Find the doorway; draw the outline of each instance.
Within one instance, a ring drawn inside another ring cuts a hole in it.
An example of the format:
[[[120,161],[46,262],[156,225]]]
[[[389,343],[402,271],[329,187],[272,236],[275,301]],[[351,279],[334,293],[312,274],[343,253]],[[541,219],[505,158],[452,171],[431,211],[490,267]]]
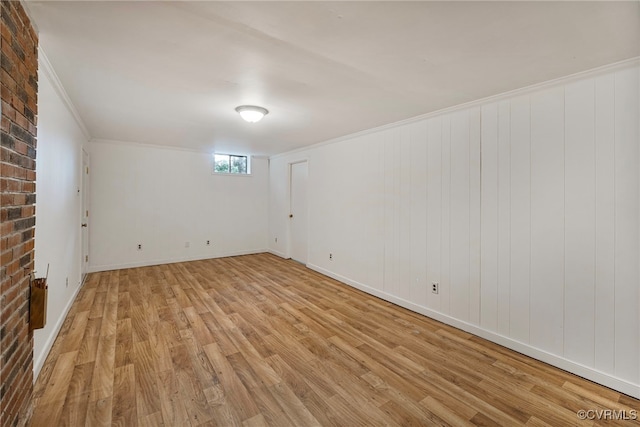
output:
[[[89,187],[90,183],[89,174],[89,154],[82,148],[82,177],[81,181],[82,189],[82,198],[81,202],[82,206],[81,223],[82,256],[81,265],[81,280],[83,284],[88,272],[89,258],[89,194],[90,196]]]
[[[290,164],[290,238],[291,258],[304,264],[307,264],[308,252],[307,244],[308,234],[308,207],[307,188],[308,168],[307,161]]]

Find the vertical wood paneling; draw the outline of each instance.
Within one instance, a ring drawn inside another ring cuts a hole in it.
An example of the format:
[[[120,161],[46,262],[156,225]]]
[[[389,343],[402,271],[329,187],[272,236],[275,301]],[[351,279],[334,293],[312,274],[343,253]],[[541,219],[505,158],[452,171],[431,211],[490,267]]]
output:
[[[427,243],[427,286],[430,286],[432,282],[439,282],[441,279],[441,261],[442,215],[441,209],[442,193],[442,121],[440,117],[436,117],[427,121],[428,130],[427,171],[427,199],[428,203],[427,228],[427,234],[428,238]],[[432,309],[438,310],[440,306],[440,295],[427,292],[427,306]]]
[[[360,156],[364,164],[350,184],[350,190],[347,195],[352,213],[352,217],[349,221],[354,234],[349,240],[348,254],[340,253],[340,260],[354,266],[354,278],[361,283],[367,283],[375,289],[381,290],[383,278],[383,259],[382,255],[384,234],[383,210],[384,178],[383,169],[380,164],[383,155],[382,148],[382,139],[380,134],[361,137],[353,145],[351,159]],[[360,198],[356,200],[348,196],[355,194],[361,194]],[[327,260],[326,249],[324,249],[323,259]],[[349,180],[341,177],[343,182]],[[348,170],[349,165],[343,169]]]
[[[426,120],[410,125],[411,157],[411,204],[410,211],[412,227],[410,231],[411,245],[411,287],[410,300],[424,306],[427,304],[427,284],[426,277],[428,261],[427,256],[427,219],[428,215],[427,206],[427,137]]]
[[[380,164],[366,175],[355,170],[343,176],[371,184],[341,185],[338,179],[323,184],[326,188],[340,186],[329,193],[346,213],[341,232],[343,245],[352,252],[381,240],[378,252],[361,250],[345,271],[334,271],[365,285],[367,265],[377,262],[375,269],[383,284],[376,287],[393,296],[466,322],[480,325],[485,330],[626,381],[640,383],[640,208],[639,85],[638,66],[627,69],[555,85],[543,90],[381,131],[377,135],[379,153],[369,159]],[[331,156],[357,157],[359,150],[369,150],[368,143],[357,149],[332,149]],[[381,206],[373,216],[353,226],[349,224]],[[431,282],[440,282],[440,294],[431,293]],[[377,197],[362,198],[366,191],[377,191]],[[366,240],[376,223],[379,234]],[[363,208],[364,200],[376,201]],[[316,238],[328,239],[316,232]]]
[[[442,226],[441,255],[441,278],[439,290],[440,300],[440,311],[446,314],[450,313],[451,255],[451,243],[450,236],[451,232],[450,223],[450,208],[451,198],[450,194],[451,182],[451,115],[446,115],[442,117],[442,199],[441,210]]]
[[[482,106],[481,115],[482,122],[481,131],[482,159],[481,180],[481,304],[480,322],[482,327],[491,331],[497,332],[498,272],[498,141],[498,103]]]
[[[510,201],[511,205],[510,228],[510,336],[521,342],[529,343],[529,328],[530,310],[529,303],[530,281],[530,262],[531,230],[530,226],[531,200],[531,188],[530,178],[531,174],[530,115],[530,100],[528,95],[511,100],[511,136],[510,145],[511,153],[510,176]]]
[[[400,210],[403,202],[401,191],[402,169],[402,158],[401,129],[396,128],[391,130],[390,135],[390,143],[394,149],[393,158],[393,190],[394,197],[393,202],[393,228],[394,232],[391,244],[393,248],[393,252],[394,256],[393,261],[394,264],[393,271],[394,272],[392,286],[387,289],[395,295],[400,295],[402,286],[401,277],[401,250],[400,246],[401,238],[401,214]]]
[[[531,300],[530,343],[536,347],[563,356],[563,348],[564,268],[564,89],[560,87],[539,92],[531,95]]]
[[[469,133],[470,137],[469,142],[470,152],[469,163],[469,181],[470,195],[469,199],[470,219],[470,238],[469,247],[470,251],[469,282],[469,321],[477,325],[480,325],[480,295],[481,291],[480,282],[480,273],[481,255],[480,251],[481,239],[481,218],[480,214],[481,204],[480,186],[481,182],[480,176],[481,172],[481,113],[480,108],[472,108],[469,113]]]
[[[410,126],[405,126],[400,129],[398,145],[399,149],[399,170],[400,174],[399,185],[397,189],[399,196],[399,204],[397,213],[399,221],[397,225],[398,229],[399,277],[399,287],[396,295],[404,299],[409,300],[411,296],[412,279],[411,274],[411,235],[414,225],[411,221],[411,198],[412,194],[411,169],[411,159],[413,155],[411,148],[410,130]]]
[[[596,199],[595,212],[595,299],[594,316],[596,320],[595,325],[595,368],[606,373],[613,374],[614,370],[615,306],[615,175],[614,149],[615,145],[614,116],[614,74],[609,74],[595,79],[595,164],[596,182],[595,195]]]
[[[565,89],[565,305],[564,309],[565,327],[564,356],[587,366],[594,366],[595,242],[595,157],[594,126],[595,122],[594,87],[593,79],[567,85]]]
[[[396,192],[397,168],[397,149],[393,137],[396,133],[392,130],[384,132],[384,151],[385,201],[384,205],[385,215],[384,261],[384,280],[383,287],[386,292],[393,293],[397,283],[397,265],[398,257],[395,244],[398,234],[396,216],[396,201],[398,197]]]
[[[385,175],[377,172],[375,181],[376,183],[375,190],[377,194],[375,198],[376,212],[374,220],[376,232],[376,256],[374,260],[376,264],[376,268],[371,270],[375,276],[375,281],[376,289],[383,290],[384,286],[385,257],[384,253],[385,225]],[[385,143],[384,134],[381,133],[376,135],[376,141],[375,145],[378,153],[378,158],[376,171],[384,171],[385,157]],[[371,266],[368,262],[366,267],[371,268]]]
[[[459,319],[467,321],[469,314],[469,287],[470,277],[469,273],[470,263],[470,220],[469,201],[470,193],[469,176],[470,166],[469,161],[470,157],[469,148],[469,111],[465,110],[451,115],[451,174],[450,209],[451,221],[451,251],[450,314]]]
[[[615,289],[615,375],[637,382],[640,380],[639,325],[639,273],[638,269],[639,249],[639,175],[639,131],[638,68],[633,68],[617,72],[615,76]]]
[[[510,250],[510,220],[511,214],[510,197],[511,193],[510,176],[511,151],[510,146],[510,101],[501,101],[498,107],[498,222],[498,287],[497,328],[498,332],[508,336],[510,327]]]

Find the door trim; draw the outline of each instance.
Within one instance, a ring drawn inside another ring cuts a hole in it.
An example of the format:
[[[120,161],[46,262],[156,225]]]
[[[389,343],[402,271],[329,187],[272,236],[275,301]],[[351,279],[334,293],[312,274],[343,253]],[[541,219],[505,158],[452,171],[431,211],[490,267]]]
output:
[[[80,214],[81,223],[89,224],[89,219],[91,216],[89,198],[90,200],[90,153],[83,147],[81,147],[81,216]],[[89,227],[83,227],[80,235],[81,243],[81,283],[83,285],[89,271],[89,267],[87,258],[89,255],[90,234]],[[86,248],[85,245],[85,237],[86,239]]]
[[[293,173],[292,173],[294,165],[297,165],[303,163],[307,163],[307,180],[308,182],[309,164],[309,160],[305,158],[304,159],[300,159],[288,163],[288,188],[287,195],[288,193],[287,214],[287,236],[286,259],[292,259],[292,249],[293,245],[292,240],[292,224],[289,216],[292,214],[292,185]],[[308,206],[308,190],[307,193],[307,264],[308,262],[308,221],[309,213]]]

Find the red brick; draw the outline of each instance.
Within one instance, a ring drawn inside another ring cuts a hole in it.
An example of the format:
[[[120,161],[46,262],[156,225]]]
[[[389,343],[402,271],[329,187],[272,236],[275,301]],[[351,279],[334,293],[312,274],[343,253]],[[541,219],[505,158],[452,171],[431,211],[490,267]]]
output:
[[[16,206],[22,206],[26,204],[26,195],[24,194],[15,194],[13,197],[15,207]]]
[[[12,232],[13,230],[13,223],[11,222],[2,222],[4,223],[0,224],[0,235],[6,235]]]
[[[3,115],[0,121],[0,130],[1,130],[5,132],[9,132],[10,126],[10,122],[9,118]]]
[[[10,246],[11,247],[16,246],[21,243],[22,237],[21,239],[21,234],[17,233],[15,233],[7,237],[8,243]]]
[[[6,100],[8,100],[12,98],[12,94],[8,87],[4,85],[1,85],[0,88],[0,95],[1,99]]]
[[[0,193],[0,205],[3,206],[9,206],[13,205],[13,195],[11,194],[2,193],[1,195]],[[1,172],[3,168],[1,166],[0,168],[0,172]]]
[[[35,191],[35,164],[27,143],[16,139],[0,149],[0,218],[2,222],[0,226],[0,297],[4,300],[0,324],[8,332],[1,341],[3,362],[0,374],[5,392],[0,395],[0,411],[3,415],[3,425],[28,424],[28,415],[33,393],[32,374],[33,358],[32,334],[28,329],[28,306],[29,284],[25,272],[34,266],[34,241],[32,237],[23,242],[23,232],[14,232],[14,223],[20,228],[29,227],[35,212],[32,195]],[[10,72],[0,70],[0,93],[2,113],[0,119],[0,128],[3,133],[19,134],[27,140],[26,133],[35,137],[37,133],[37,92],[29,83],[31,78],[37,78],[37,36],[21,3],[12,1],[8,2],[3,1],[0,17],[0,49],[11,63]],[[25,104],[35,116],[31,121],[25,113]],[[23,132],[14,130],[15,125],[22,128]],[[4,25],[9,18],[14,25]],[[18,97],[18,93],[25,93],[26,97]],[[35,147],[36,141],[27,141]]]
[[[3,25],[1,26],[0,27],[0,33],[3,39],[2,41],[3,45],[5,43],[10,43],[6,41],[10,41],[12,36],[10,30],[7,25]]]
[[[25,142],[18,140],[16,140],[14,150],[18,153],[24,155],[26,155],[27,154],[28,146]]]
[[[13,287],[13,283],[12,282],[11,277],[9,277],[3,281],[0,285],[0,291],[3,294],[7,292]],[[9,331],[12,331],[16,328],[8,328]],[[6,312],[7,313],[7,317],[12,313],[10,313]],[[4,315],[5,311],[3,314]]]
[[[15,121],[15,117],[16,113],[15,109],[8,103],[4,100],[2,100],[2,115],[6,117],[12,121]]]
[[[20,99],[17,94],[13,94],[11,101],[11,106],[18,112],[24,111],[24,104]],[[26,128],[26,125],[21,125],[21,127]]]
[[[10,260],[8,261],[11,261],[15,259],[19,260],[25,253],[24,245],[18,245],[18,246],[12,248],[12,255]],[[13,281],[15,275],[11,277]]]
[[[4,70],[3,69],[0,73],[1,80],[4,85],[8,87],[9,91],[13,93],[16,92],[17,86],[15,81],[13,77],[8,73]]]
[[[6,39],[9,42],[5,42],[5,38],[6,37],[2,37],[2,45],[0,48],[0,50],[8,56],[12,55],[12,49],[11,47],[12,45],[10,41],[11,40],[11,36],[9,33],[9,35]]]
[[[10,164],[6,163],[3,163],[0,167],[0,173],[1,171],[3,177],[5,177],[14,178],[13,174],[15,173],[14,170],[14,166]]]
[[[4,253],[0,255],[0,261],[3,265],[7,265],[8,264],[12,261],[14,260],[13,249],[10,249]]]
[[[20,111],[24,111],[24,107],[22,103],[20,102],[21,105],[18,107],[16,107],[16,123],[21,127],[27,130],[30,122],[27,119]]]
[[[12,276],[20,269],[19,260],[14,260],[13,262],[7,265],[7,274],[11,276]]]
[[[23,213],[24,217],[30,217],[35,215],[35,206],[31,205],[23,208]],[[35,190],[35,183],[28,183],[28,184],[32,184]],[[32,193],[35,191],[29,191]],[[24,185],[27,184],[27,183],[22,184]]]

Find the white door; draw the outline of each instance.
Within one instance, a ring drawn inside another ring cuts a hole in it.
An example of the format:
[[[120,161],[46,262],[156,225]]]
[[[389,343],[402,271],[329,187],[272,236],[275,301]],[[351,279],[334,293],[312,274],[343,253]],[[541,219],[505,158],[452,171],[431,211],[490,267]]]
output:
[[[83,148],[82,153],[82,183],[81,181],[82,189],[82,221],[81,225],[82,229],[81,237],[82,241],[82,281],[84,281],[88,271],[89,251],[89,193],[89,155]]]
[[[302,263],[306,264],[307,260],[307,235],[308,231],[307,226],[308,221],[307,214],[307,181],[308,171],[307,162],[301,162],[291,164],[290,221],[290,226],[291,258]]]

